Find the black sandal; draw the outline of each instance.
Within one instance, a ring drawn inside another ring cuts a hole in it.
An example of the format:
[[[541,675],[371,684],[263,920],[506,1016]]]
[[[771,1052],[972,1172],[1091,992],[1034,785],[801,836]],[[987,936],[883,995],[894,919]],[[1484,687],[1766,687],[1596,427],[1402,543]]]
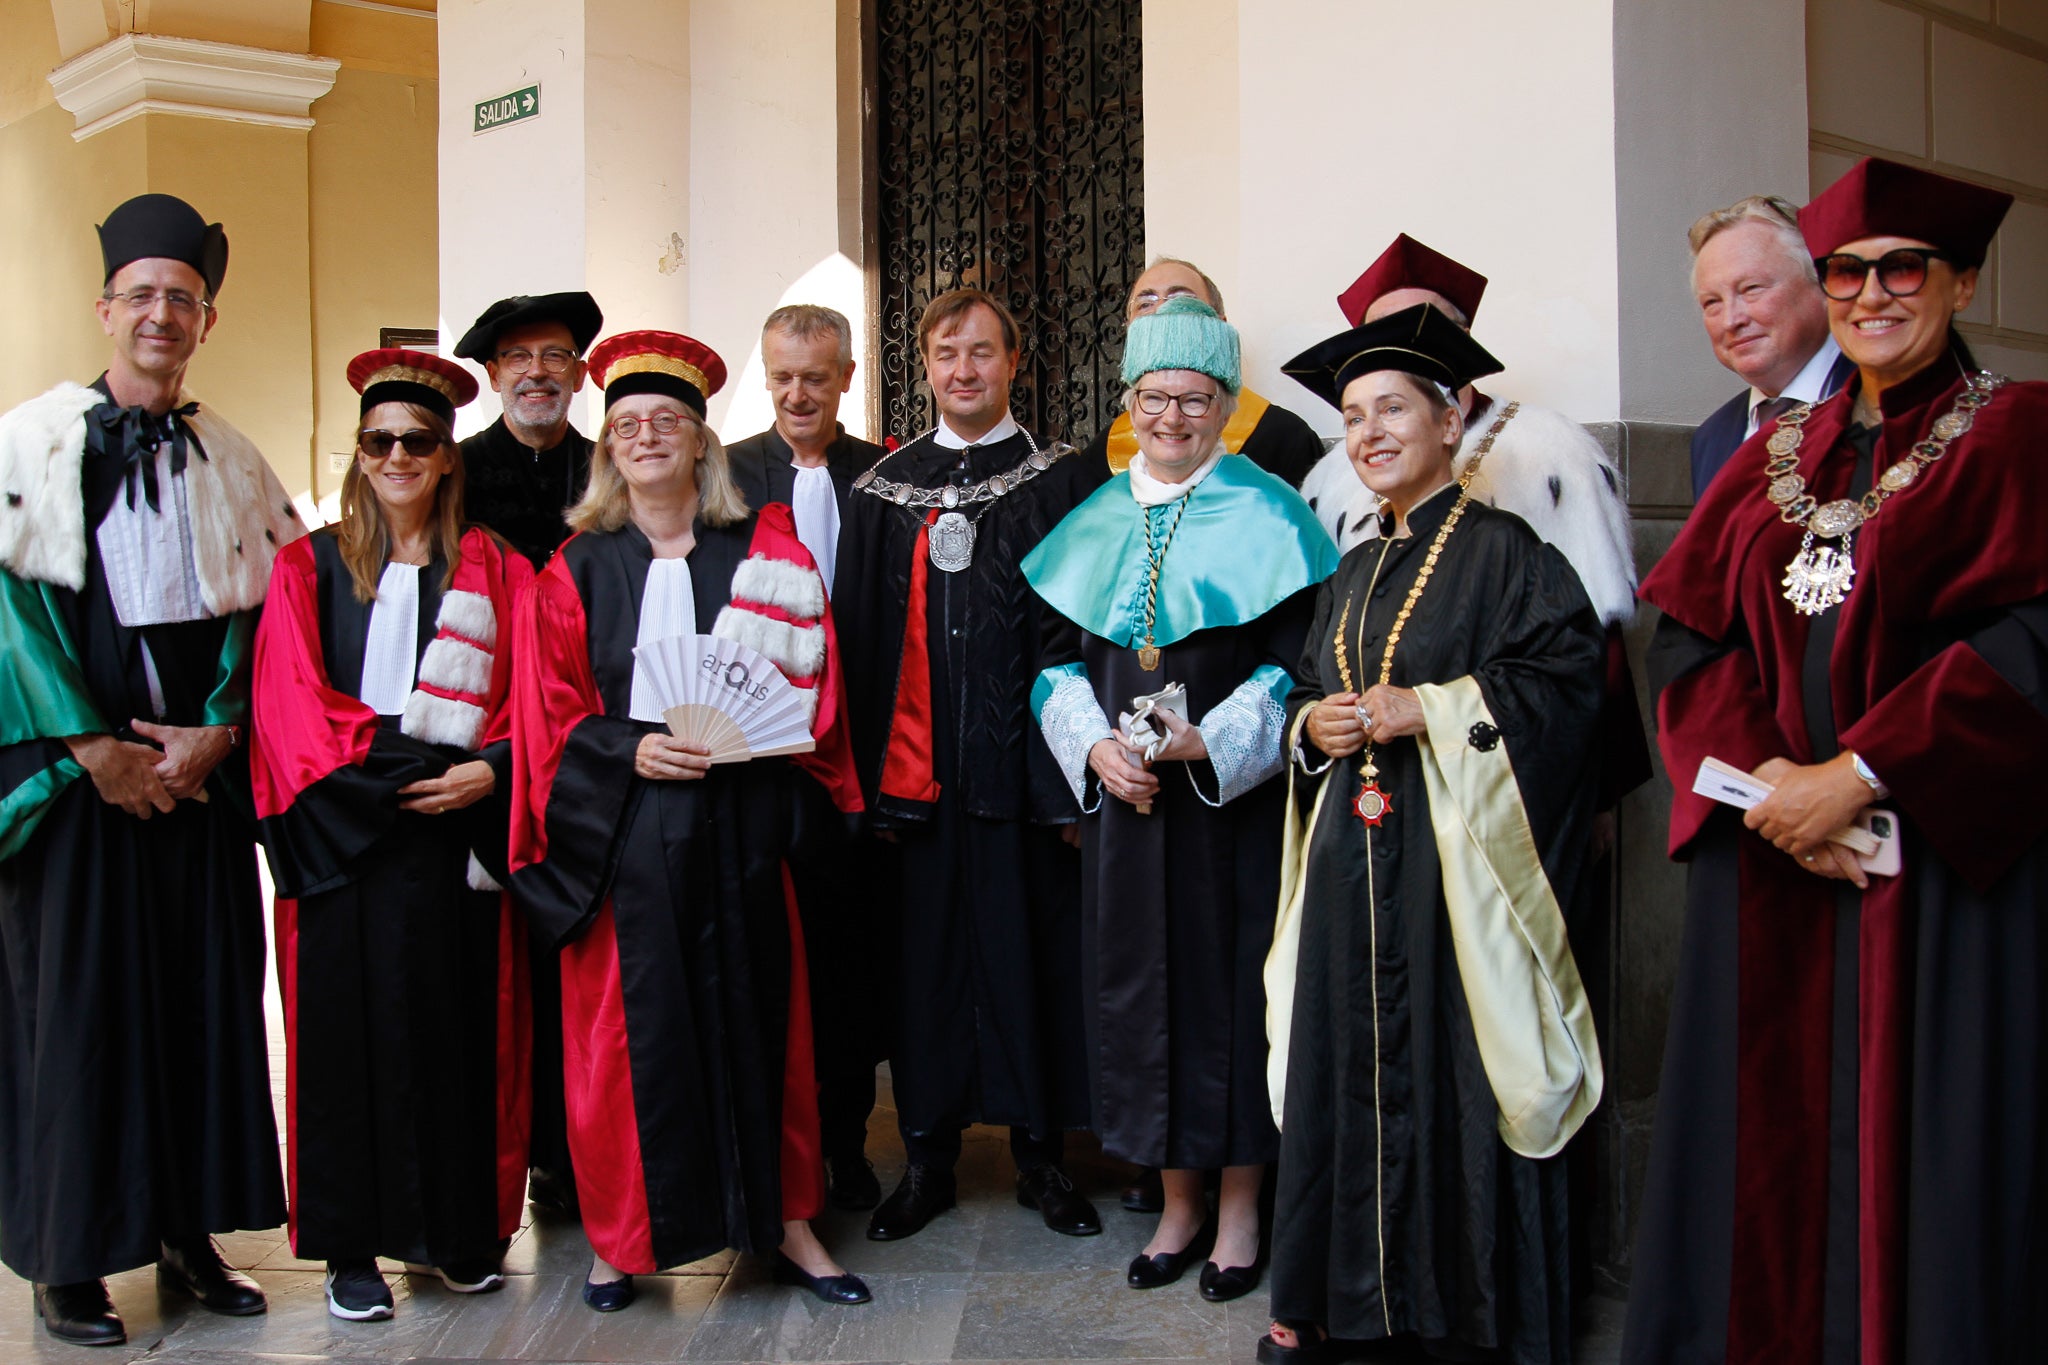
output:
[[[1316,1365],[1337,1359],[1328,1336],[1314,1322],[1275,1319],[1276,1325],[1292,1332],[1298,1343],[1291,1347],[1280,1345],[1269,1330],[1258,1342],[1256,1356],[1261,1365]]]

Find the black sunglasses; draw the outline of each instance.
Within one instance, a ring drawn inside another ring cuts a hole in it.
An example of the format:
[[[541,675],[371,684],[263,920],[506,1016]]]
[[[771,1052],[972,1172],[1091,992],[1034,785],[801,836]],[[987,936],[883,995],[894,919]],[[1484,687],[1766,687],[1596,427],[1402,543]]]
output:
[[[1827,297],[1840,301],[1853,300],[1863,292],[1870,271],[1874,268],[1883,291],[1894,297],[1910,297],[1920,292],[1926,284],[1930,261],[1937,259],[1954,262],[1956,258],[1939,249],[1903,247],[1890,250],[1874,261],[1849,253],[1837,253],[1816,259],[1815,264],[1822,290]]]
[[[364,454],[377,459],[387,458],[396,446],[402,445],[407,454],[416,458],[425,458],[438,452],[442,447],[442,439],[430,430],[417,429],[396,433],[380,429],[364,429],[358,432],[358,447]]]

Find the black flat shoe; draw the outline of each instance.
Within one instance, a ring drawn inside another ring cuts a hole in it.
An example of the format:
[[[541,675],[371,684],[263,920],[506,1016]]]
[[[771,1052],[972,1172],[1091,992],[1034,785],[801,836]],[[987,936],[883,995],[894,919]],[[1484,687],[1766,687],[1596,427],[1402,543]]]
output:
[[[1147,1255],[1141,1252],[1129,1264],[1126,1278],[1128,1286],[1135,1289],[1152,1289],[1172,1284],[1182,1277],[1186,1269],[1201,1253],[1195,1247],[1202,1239],[1198,1236],[1196,1241],[1180,1251]]]
[[[580,1215],[579,1201],[573,1177],[570,1172],[535,1167],[529,1171],[528,1200],[534,1207],[573,1218]]]
[[[827,1202],[833,1207],[849,1211],[865,1211],[875,1208],[881,1200],[880,1187],[871,1162],[859,1155],[826,1159],[828,1182]]]
[[[1155,1168],[1142,1168],[1135,1177],[1121,1192],[1120,1204],[1123,1209],[1137,1213],[1159,1213],[1164,1211],[1163,1187],[1159,1171]]]
[[[1046,1162],[1019,1172],[1017,1179],[1017,1200],[1021,1206],[1037,1210],[1048,1228],[1063,1235],[1089,1236],[1101,1233],[1101,1223],[1094,1207],[1077,1189],[1057,1164]]]
[[[64,1285],[35,1285],[33,1291],[34,1305],[47,1333],[60,1341],[83,1346],[106,1346],[124,1344],[127,1339],[123,1322],[114,1310],[104,1280],[92,1280]]]
[[[866,1233],[868,1240],[887,1241],[907,1238],[922,1230],[932,1218],[955,1205],[956,1189],[952,1172],[932,1166],[913,1164],[907,1167],[896,1189],[871,1215]]]
[[[622,1310],[633,1302],[637,1294],[633,1276],[627,1275],[618,1280],[599,1283],[585,1282],[582,1292],[583,1301],[591,1308],[603,1314]]]
[[[1199,1278],[1199,1291],[1202,1298],[1211,1302],[1227,1302],[1241,1297],[1258,1287],[1263,1269],[1258,1261],[1247,1267],[1221,1267],[1211,1259],[1205,1263]]]
[[[834,1305],[856,1305],[871,1302],[872,1295],[867,1285],[859,1276],[849,1273],[830,1276],[814,1276],[778,1250],[772,1257],[772,1274],[777,1283],[807,1289],[822,1302]]]
[[[161,1256],[156,1266],[159,1287],[186,1295],[211,1311],[229,1316],[248,1316],[267,1312],[267,1298],[253,1278],[226,1265],[210,1236],[177,1244],[161,1243]]]

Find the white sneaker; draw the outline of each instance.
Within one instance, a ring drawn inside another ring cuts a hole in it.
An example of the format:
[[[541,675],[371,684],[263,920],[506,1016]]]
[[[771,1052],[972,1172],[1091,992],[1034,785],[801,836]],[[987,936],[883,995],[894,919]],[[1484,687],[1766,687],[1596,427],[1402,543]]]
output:
[[[448,1290],[460,1294],[475,1294],[495,1291],[503,1286],[505,1279],[500,1262],[480,1260],[472,1262],[451,1263],[445,1266],[434,1266],[406,1261],[405,1268],[409,1275],[437,1275]]]

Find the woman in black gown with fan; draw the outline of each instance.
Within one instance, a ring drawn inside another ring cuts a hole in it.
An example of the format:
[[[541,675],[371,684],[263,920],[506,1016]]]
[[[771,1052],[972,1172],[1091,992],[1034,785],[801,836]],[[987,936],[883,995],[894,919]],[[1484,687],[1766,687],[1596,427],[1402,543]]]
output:
[[[633,1297],[632,1277],[730,1248],[772,1256],[776,1278],[803,1285],[828,1302],[864,1303],[868,1289],[836,1264],[808,1228],[824,1196],[802,941],[785,860],[794,840],[793,783],[820,780],[843,811],[859,809],[825,589],[784,505],[749,511],[703,413],[725,370],[710,348],[672,332],[635,332],[612,337],[590,354],[608,406],[600,453],[584,496],[568,515],[575,534],[537,580],[525,618],[529,641],[514,682],[514,800],[511,867],[514,893],[543,934],[562,947],[565,1096],[585,1228],[596,1255],[583,1297],[600,1312],[624,1307]],[[652,670],[636,663],[635,646],[704,634],[735,640],[764,655],[813,701],[814,752],[714,765],[706,748],[671,735]]]

